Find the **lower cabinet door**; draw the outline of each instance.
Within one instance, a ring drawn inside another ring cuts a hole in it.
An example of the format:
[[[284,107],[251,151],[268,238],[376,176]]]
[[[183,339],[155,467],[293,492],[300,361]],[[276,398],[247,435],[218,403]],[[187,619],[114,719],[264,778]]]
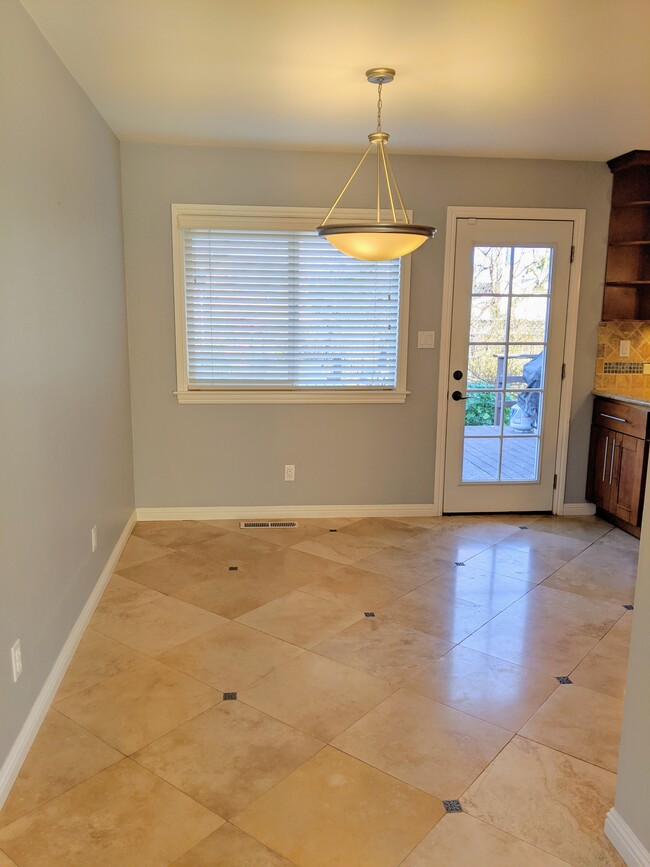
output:
[[[612,470],[612,476],[609,512],[635,526],[640,526],[641,510],[641,495],[642,491],[646,449],[647,445],[645,441],[628,435],[617,433],[611,444],[613,450],[610,457]]]
[[[616,435],[614,431],[593,424],[591,431],[590,456],[588,480],[587,497],[598,507],[606,511],[610,511],[610,504],[613,475],[612,456]]]

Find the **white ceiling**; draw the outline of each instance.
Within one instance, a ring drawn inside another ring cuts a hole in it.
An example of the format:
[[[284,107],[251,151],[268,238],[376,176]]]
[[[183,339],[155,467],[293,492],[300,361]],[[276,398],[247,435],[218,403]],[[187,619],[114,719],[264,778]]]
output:
[[[21,0],[43,33],[120,139],[208,144],[360,150],[366,134],[374,129],[376,89],[365,82],[364,69],[385,64],[397,68],[396,82],[384,88],[384,128],[391,133],[391,150],[416,153],[603,160],[635,148],[650,149],[650,2],[646,0],[396,0],[392,3],[364,0],[77,0]]]

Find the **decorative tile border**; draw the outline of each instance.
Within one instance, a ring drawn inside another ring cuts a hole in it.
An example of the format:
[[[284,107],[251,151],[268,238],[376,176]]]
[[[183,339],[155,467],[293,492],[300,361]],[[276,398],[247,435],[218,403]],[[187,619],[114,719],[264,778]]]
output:
[[[604,361],[604,374],[643,374],[644,370],[644,366],[643,362],[610,362]]]

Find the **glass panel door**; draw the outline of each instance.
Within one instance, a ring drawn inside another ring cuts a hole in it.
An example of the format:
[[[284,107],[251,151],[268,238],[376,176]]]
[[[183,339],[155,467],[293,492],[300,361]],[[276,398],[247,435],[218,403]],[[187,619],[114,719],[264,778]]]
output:
[[[552,509],[559,420],[573,222],[569,220],[466,218],[457,220],[456,229],[443,509],[447,512],[539,511]]]

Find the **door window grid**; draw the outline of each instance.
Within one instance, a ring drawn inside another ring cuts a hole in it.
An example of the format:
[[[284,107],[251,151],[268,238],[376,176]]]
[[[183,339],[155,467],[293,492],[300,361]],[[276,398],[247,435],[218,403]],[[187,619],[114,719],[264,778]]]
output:
[[[471,318],[467,371],[467,395],[462,482],[534,482],[539,480],[540,435],[549,312],[552,247],[474,247]],[[479,310],[482,322],[475,322]]]

